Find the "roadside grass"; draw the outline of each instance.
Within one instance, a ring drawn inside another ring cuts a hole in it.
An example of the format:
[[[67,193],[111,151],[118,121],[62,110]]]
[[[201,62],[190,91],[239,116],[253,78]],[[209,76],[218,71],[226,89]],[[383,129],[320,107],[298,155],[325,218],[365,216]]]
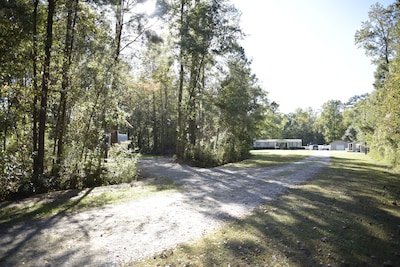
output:
[[[221,229],[208,235],[192,244],[183,244],[135,264],[135,266],[387,266],[400,266],[400,178],[399,174],[362,154],[352,153],[332,153],[330,166],[305,184],[289,190],[289,193],[263,205],[247,218],[227,225]]]
[[[176,184],[167,179],[159,178],[154,180],[149,184],[145,184],[139,185],[134,182],[130,184],[85,189],[81,190],[72,190],[53,192],[46,194],[15,202],[0,202],[0,224],[5,223],[15,222],[32,219],[44,218],[61,214],[74,212],[99,207],[110,204],[114,204],[128,201],[145,197],[155,193],[179,189],[179,185]]]
[[[251,158],[235,163],[230,163],[223,166],[225,167],[248,168],[253,168],[273,166],[278,166],[293,163],[301,160],[311,155],[312,155],[313,151],[309,150],[251,150]]]

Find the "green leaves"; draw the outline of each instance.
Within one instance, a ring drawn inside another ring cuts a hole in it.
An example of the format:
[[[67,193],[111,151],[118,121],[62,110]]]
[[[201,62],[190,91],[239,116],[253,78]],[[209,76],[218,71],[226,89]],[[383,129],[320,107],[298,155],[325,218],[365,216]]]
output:
[[[378,3],[371,7],[369,14],[369,21],[363,22],[360,30],[356,31],[355,38],[356,44],[361,48],[365,49],[366,55],[370,56],[377,67],[375,74],[375,82],[374,84],[376,91],[367,98],[352,108],[358,112],[358,121],[355,125],[360,130],[357,136],[369,144],[371,151],[375,156],[384,158],[394,165],[400,164],[400,156],[398,149],[400,142],[400,113],[399,72],[399,26],[398,17],[399,11],[397,2],[385,8]]]
[[[344,130],[342,122],[343,121],[342,110],[342,105],[341,101],[335,100],[330,100],[323,105],[323,110],[321,114],[322,126],[324,133],[325,138],[328,143],[338,140],[340,140],[344,133]]]
[[[295,112],[290,114],[286,115],[283,121],[283,136],[286,138],[301,138],[304,144],[314,143],[319,144],[323,143],[323,140],[318,140],[318,134],[316,124],[317,117],[314,111],[310,108],[305,110],[298,108]],[[271,138],[276,138],[275,136]]]
[[[265,95],[257,82],[256,78],[252,74],[247,60],[244,60],[240,57],[232,57],[229,63],[229,74],[222,82],[215,101],[215,105],[219,108],[220,118],[220,123],[221,127],[225,133],[225,137],[219,147],[225,154],[224,158],[225,162],[232,162],[241,160],[248,155],[249,150],[252,146],[253,139],[256,135],[257,131],[257,126],[263,120],[264,104]]]
[[[395,55],[396,34],[397,24],[397,17],[398,11],[395,4],[390,5],[385,9],[381,4],[377,3],[372,6],[368,15],[369,19],[368,21],[362,22],[361,29],[356,31],[355,36],[355,42],[360,48],[364,48],[366,55],[372,57],[373,62],[377,63],[381,59],[385,59],[387,64]]]

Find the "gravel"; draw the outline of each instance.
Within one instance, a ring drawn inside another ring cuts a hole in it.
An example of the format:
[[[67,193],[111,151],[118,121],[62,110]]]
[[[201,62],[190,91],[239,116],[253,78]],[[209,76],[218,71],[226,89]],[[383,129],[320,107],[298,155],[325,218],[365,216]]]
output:
[[[150,196],[136,200],[78,212],[58,214],[46,219],[26,221],[21,223],[0,225],[0,266],[119,266],[157,254],[180,243],[193,241],[233,220],[238,220],[249,214],[261,204],[274,199],[296,185],[303,183],[325,168],[329,163],[329,152],[318,152],[307,158],[295,163],[278,167],[258,168],[196,168],[174,163],[169,158],[141,159],[139,165],[144,176],[168,178],[182,185],[181,190],[154,194]]]

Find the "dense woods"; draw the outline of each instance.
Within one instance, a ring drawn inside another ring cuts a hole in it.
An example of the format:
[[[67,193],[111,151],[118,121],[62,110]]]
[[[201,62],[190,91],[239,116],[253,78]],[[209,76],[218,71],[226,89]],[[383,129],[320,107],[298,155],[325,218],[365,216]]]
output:
[[[355,34],[355,42],[377,66],[374,92],[349,99],[346,104],[333,99],[321,105],[321,110],[299,109],[289,114],[279,113],[279,104],[267,98],[267,93],[252,72],[251,63],[239,42],[244,35],[240,27],[240,12],[227,0],[158,0],[153,14],[145,13],[145,0],[45,0],[0,0],[0,60],[2,64],[0,70],[0,199],[8,198],[59,189],[90,187],[132,181],[137,175],[136,162],[138,153],[175,155],[177,161],[203,166],[214,166],[247,158],[255,138],[302,138],[304,143],[325,143],[341,139],[367,143],[373,155],[389,160],[393,165],[399,165],[400,121],[400,63],[397,55],[400,32],[398,26],[398,6],[394,4],[386,7],[377,4],[371,7],[369,18]],[[129,139],[127,143],[118,144],[118,133],[126,133]]]

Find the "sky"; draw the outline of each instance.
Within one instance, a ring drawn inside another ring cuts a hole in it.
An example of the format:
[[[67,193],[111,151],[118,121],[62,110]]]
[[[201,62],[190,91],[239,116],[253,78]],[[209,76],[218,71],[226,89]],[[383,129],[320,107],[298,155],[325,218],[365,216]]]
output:
[[[373,86],[375,66],[371,64],[371,59],[366,56],[364,50],[356,46],[354,40],[355,32],[361,28],[362,21],[368,20],[368,12],[374,3],[379,2],[385,7],[396,1],[382,0],[235,0],[230,0],[242,12],[241,21],[241,26],[247,37],[240,42],[245,49],[247,57],[252,60],[251,68],[258,78],[262,86],[268,93],[269,100],[277,102],[280,106],[279,111],[285,113],[293,112],[298,108],[310,108],[319,111],[324,103],[330,100],[339,100],[346,102],[351,96],[373,92]]]

